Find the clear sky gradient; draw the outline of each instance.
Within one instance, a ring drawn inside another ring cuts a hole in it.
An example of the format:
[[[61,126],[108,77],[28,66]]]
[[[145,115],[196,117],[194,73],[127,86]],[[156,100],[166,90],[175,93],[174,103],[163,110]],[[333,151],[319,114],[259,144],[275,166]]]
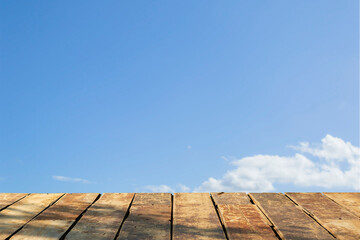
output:
[[[221,178],[231,167],[229,158],[241,158],[262,154],[292,156],[295,151],[287,146],[303,142],[318,143],[328,134],[359,147],[359,4],[357,0],[229,1],[45,1],[0,1],[0,192],[123,192],[146,191],[146,186],[163,184],[174,187],[183,184],[193,190],[210,177]],[[324,189],[315,187],[297,187],[290,184],[277,186],[276,191],[302,190],[307,191]],[[350,190],[343,187],[334,190]]]

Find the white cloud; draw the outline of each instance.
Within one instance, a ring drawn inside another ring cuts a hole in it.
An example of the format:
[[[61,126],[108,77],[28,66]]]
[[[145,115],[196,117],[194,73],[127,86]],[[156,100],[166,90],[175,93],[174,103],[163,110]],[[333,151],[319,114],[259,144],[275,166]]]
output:
[[[243,158],[232,161],[232,165],[236,168],[227,172],[222,178],[218,179],[210,177],[207,181],[203,182],[199,187],[194,190],[197,192],[220,191],[244,191],[248,192],[265,191],[276,191],[274,184],[293,184],[297,186],[308,187],[321,187],[325,188],[342,187],[350,188],[356,190],[360,190],[360,148],[353,146],[351,143],[327,134],[318,145],[312,145],[307,142],[300,143],[299,146],[292,146],[292,148],[298,151],[294,156],[258,155]],[[316,162],[305,155],[318,160]],[[344,168],[340,167],[341,162]]]
[[[301,142],[299,146],[291,146],[291,147],[304,153],[308,153],[316,157],[324,159],[328,161],[334,161],[332,160],[340,161],[344,161],[348,160],[352,161],[356,161],[357,158],[358,160],[360,155],[359,148],[354,146],[350,142],[346,142],[340,138],[334,137],[330,135],[326,135],[321,141],[323,143],[318,146],[314,145],[311,147],[308,142]]]
[[[143,188],[152,192],[160,193],[169,192],[175,192],[172,188],[166,185],[148,185]]]
[[[167,185],[150,185],[143,187],[144,190],[157,193],[166,192],[172,192],[170,193],[177,192],[190,192],[191,190],[190,188],[185,185],[181,184],[178,184],[177,187],[174,188]]]
[[[190,188],[182,184],[178,184],[178,186],[180,190],[180,192],[190,192]]]
[[[62,176],[52,176],[53,179],[58,181],[67,182],[76,182],[86,184],[92,183],[88,180],[79,178],[74,178]]]

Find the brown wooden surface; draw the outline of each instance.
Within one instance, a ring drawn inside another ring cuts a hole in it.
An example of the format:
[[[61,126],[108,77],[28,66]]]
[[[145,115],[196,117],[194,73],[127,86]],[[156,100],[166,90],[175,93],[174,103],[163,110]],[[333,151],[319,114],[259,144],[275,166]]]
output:
[[[360,239],[360,220],[357,216],[320,193],[286,193],[290,198],[313,215],[315,219],[329,231],[333,234],[336,238],[345,240],[352,239]]]
[[[75,193],[73,194],[67,194],[58,201],[53,205],[47,209],[34,219],[18,232],[15,236],[10,238],[15,240],[26,239],[30,240],[33,239],[59,239],[69,228],[75,221],[78,216],[88,207],[91,205],[99,194],[97,193]]]
[[[306,214],[303,210],[299,208],[290,200],[282,194],[278,193],[251,193],[250,196],[266,215],[270,219],[279,235],[284,239],[302,240],[307,239],[334,239],[331,235],[314,220]]]
[[[176,240],[200,239],[204,240],[215,239],[226,239],[222,227],[211,199],[209,193],[175,193],[174,196],[173,228],[173,239]]]
[[[288,193],[287,195],[274,193],[255,193],[251,194],[239,193],[193,193],[158,194],[106,193],[102,195],[96,194],[60,194],[0,194],[0,224],[0,239],[26,239],[84,239],[105,240],[126,239],[187,240],[206,239],[218,240],[251,239],[255,240],[297,239],[305,240],[314,239],[335,239],[360,240],[360,218],[357,214],[359,210],[359,193]]]
[[[126,213],[133,198],[134,194],[132,193],[105,193],[88,209],[79,221],[74,227],[68,234],[65,239],[78,240],[84,239],[101,240],[114,239],[124,218]]]
[[[129,216],[125,221],[120,231],[118,239],[136,240],[141,239],[159,239],[170,240],[171,236],[171,205],[172,205],[170,193],[137,193],[131,206]]]
[[[211,193],[211,194],[218,209],[222,222],[224,225],[227,233],[228,239],[233,240],[237,239],[268,240],[276,240],[278,239],[273,231],[265,219],[265,218],[255,205],[251,203],[249,197],[244,193]]]
[[[0,239],[4,239],[8,237],[20,228],[30,220],[63,195],[64,194],[31,194],[12,205],[0,212]]]
[[[212,191],[211,196],[217,205],[246,205],[251,204],[250,199],[246,193],[240,192],[233,192],[235,193],[227,192],[223,192],[217,193],[213,192]]]
[[[29,194],[23,193],[1,193],[0,196],[0,211],[15,202],[22,198],[23,198]]]
[[[326,192],[323,194],[330,198],[334,201],[341,205],[353,213],[360,217],[360,192]]]

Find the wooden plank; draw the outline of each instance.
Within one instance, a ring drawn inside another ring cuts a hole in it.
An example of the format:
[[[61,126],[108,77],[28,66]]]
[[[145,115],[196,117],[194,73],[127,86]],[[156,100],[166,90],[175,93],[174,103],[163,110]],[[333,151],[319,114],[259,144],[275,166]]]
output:
[[[29,194],[26,193],[1,193],[0,196],[0,211],[17,201],[23,198]]]
[[[250,200],[246,193],[234,192],[235,193],[225,192],[221,192],[219,193],[211,193],[211,195],[217,205],[247,205],[251,204]]]
[[[267,223],[263,215],[254,204],[251,203],[249,197],[244,193],[211,193],[211,194],[218,209],[219,214],[224,225],[226,229],[227,235],[229,240],[236,239],[268,240],[276,240],[278,239],[275,234],[271,228]]]
[[[65,239],[79,240],[83,239],[102,240],[109,239],[113,240],[114,239],[125,216],[129,206],[133,198],[134,194],[132,193],[105,193],[88,209],[79,221],[74,227],[68,234]]]
[[[343,193],[337,192],[327,192],[323,194],[330,198],[334,201],[341,205],[359,217],[360,217],[360,192],[341,192]]]
[[[120,231],[118,239],[136,240],[141,239],[165,239],[170,240],[171,236],[171,193],[140,193],[135,195],[135,197],[130,209],[130,212],[128,217],[125,221]]]
[[[55,201],[60,198],[64,194],[30,194],[30,195],[12,205],[0,212],[0,239],[4,239],[8,237],[15,232],[30,220]]]
[[[304,240],[305,239],[334,239],[331,235],[313,219],[306,214],[302,209],[298,207],[290,200],[284,195],[279,193],[251,193],[250,196],[256,204],[269,219],[273,224],[274,228],[282,239]]]
[[[173,239],[178,240],[199,239],[203,240],[216,239],[226,239],[223,229],[209,194],[207,193],[175,193],[174,196],[173,228]]]
[[[329,231],[337,238],[346,240],[351,239],[360,239],[360,219],[355,215],[350,212],[346,209],[331,200],[320,193],[286,193],[291,199],[305,209],[323,226]]]
[[[25,239],[29,240],[34,239],[60,239],[63,235],[70,227],[74,223],[76,219],[86,208],[90,206],[99,195],[98,193],[76,193],[72,194],[67,194],[54,204],[34,219],[32,220],[23,228],[10,239],[16,240]]]

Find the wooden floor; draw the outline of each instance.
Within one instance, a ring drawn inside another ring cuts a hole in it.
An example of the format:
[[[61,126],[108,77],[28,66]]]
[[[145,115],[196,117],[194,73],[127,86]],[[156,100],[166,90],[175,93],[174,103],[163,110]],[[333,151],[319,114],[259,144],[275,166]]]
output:
[[[33,194],[1,193],[0,198],[0,239],[155,239],[172,239],[177,240],[206,239],[262,239],[266,240],[287,239],[307,240],[312,239],[331,239],[360,240],[360,193],[253,193],[249,194],[241,193],[174,193],[113,193]]]

